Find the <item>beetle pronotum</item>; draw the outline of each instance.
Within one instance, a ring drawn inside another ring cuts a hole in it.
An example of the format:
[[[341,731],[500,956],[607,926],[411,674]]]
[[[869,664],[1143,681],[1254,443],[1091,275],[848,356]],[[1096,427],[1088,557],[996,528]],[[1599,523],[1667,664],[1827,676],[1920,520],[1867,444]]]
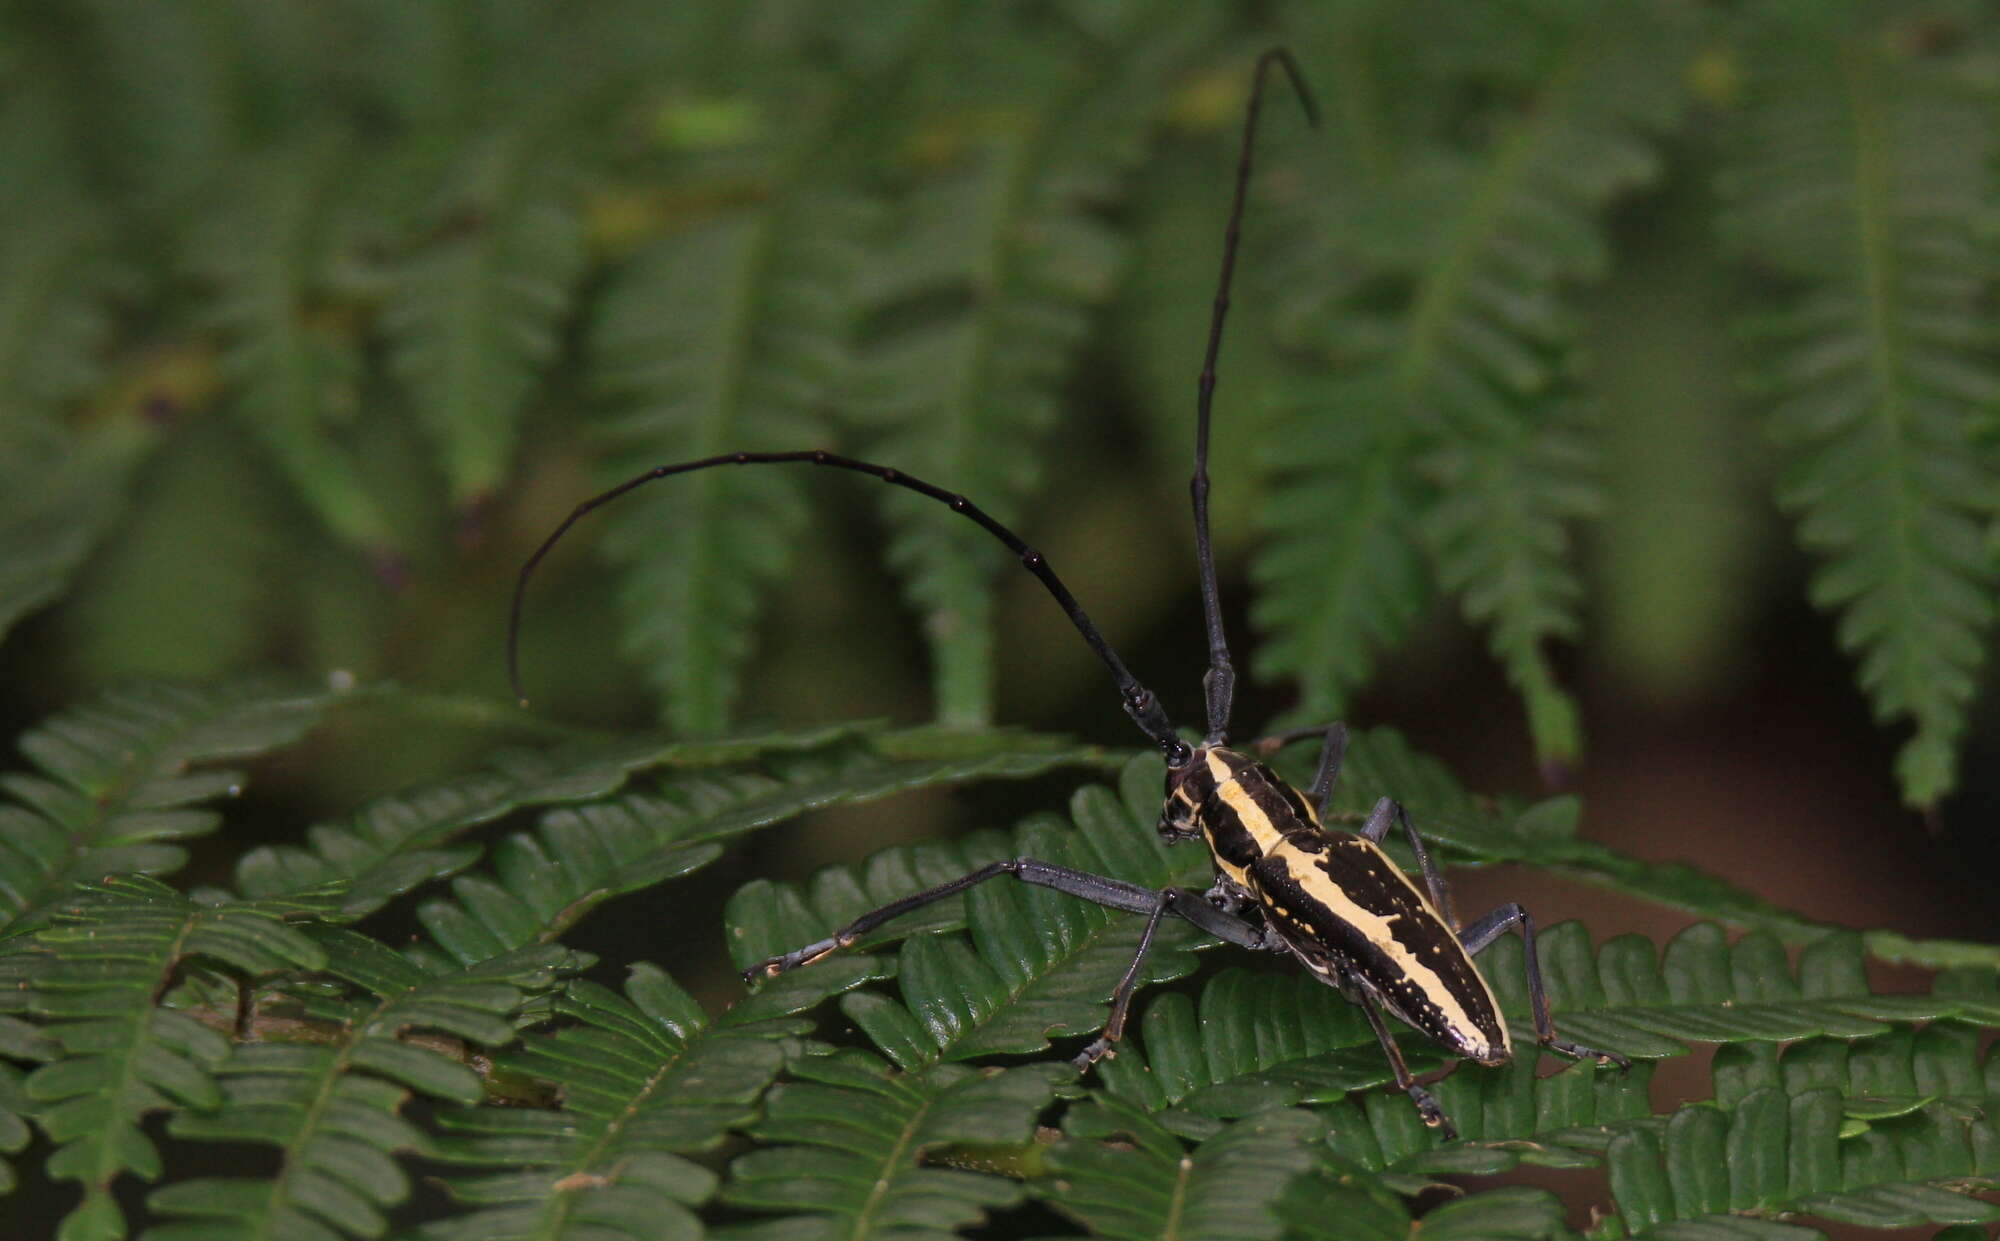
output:
[[[584,515],[642,485],[667,477],[718,466],[803,463],[863,473],[938,501],[992,533],[1038,578],[1112,675],[1128,714],[1166,759],[1165,798],[1157,830],[1168,842],[1202,839],[1211,851],[1216,879],[1206,892],[1171,887],[1157,891],[1025,857],[1003,860],[864,914],[834,935],[758,963],[745,972],[746,983],[819,961],[901,914],[1003,875],[1147,918],[1134,958],[1112,992],[1107,1025],[1072,1061],[1081,1072],[1114,1051],[1159,924],[1169,913],[1240,947],[1287,953],[1363,1009],[1396,1078],[1427,1124],[1455,1137],[1453,1126],[1431,1093],[1411,1075],[1383,1019],[1389,1013],[1465,1059],[1492,1066],[1510,1061],[1515,1050],[1494,996],[1471,957],[1513,926],[1521,930],[1536,1044],[1574,1058],[1626,1065],[1624,1057],[1562,1040],[1554,1032],[1537,958],[1533,919],[1511,902],[1461,929],[1447,887],[1404,809],[1388,797],[1378,802],[1358,833],[1336,832],[1322,825],[1347,742],[1341,723],[1267,739],[1250,748],[1266,755],[1287,740],[1324,735],[1315,778],[1304,793],[1285,782],[1256,756],[1227,746],[1235,677],[1222,621],[1209,531],[1207,458],[1216,363],[1228,306],[1264,80],[1272,65],[1282,67],[1315,125],[1314,103],[1291,56],[1279,48],[1260,57],[1251,88],[1203,369],[1199,375],[1195,464],[1190,486],[1200,587],[1211,664],[1204,678],[1207,730],[1199,745],[1184,742],[1153,693],[1134,677],[1042,555],[966,498],[892,468],[822,451],[738,452],[656,467],[578,505],[522,566],[512,604],[508,649],[509,677],[519,698],[518,643],[523,600],[532,572],[555,543]],[[1393,825],[1401,825],[1422,871],[1421,889],[1386,855],[1380,844]]]

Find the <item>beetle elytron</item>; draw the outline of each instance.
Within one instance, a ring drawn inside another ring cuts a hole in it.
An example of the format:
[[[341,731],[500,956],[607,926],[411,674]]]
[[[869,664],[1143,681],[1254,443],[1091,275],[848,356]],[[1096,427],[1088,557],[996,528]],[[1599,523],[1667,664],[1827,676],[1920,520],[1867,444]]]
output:
[[[1347,731],[1338,724],[1260,741],[1251,749],[1266,755],[1288,740],[1324,735],[1315,779],[1302,794],[1257,758],[1227,745],[1235,676],[1223,628],[1209,533],[1207,455],[1213,390],[1264,79],[1273,64],[1283,68],[1315,124],[1314,106],[1295,63],[1282,49],[1260,57],[1251,90],[1204,365],[1198,381],[1196,454],[1191,489],[1198,568],[1211,663],[1203,682],[1208,728],[1199,746],[1182,741],[1153,693],[1132,675],[1041,554],[966,498],[893,469],[823,451],[739,452],[657,467],[577,506],[522,566],[510,615],[509,673],[519,698],[517,646],[522,604],[530,574],[554,544],[580,517],[644,484],[678,474],[725,465],[804,463],[864,473],[938,501],[992,533],[1040,580],[1112,675],[1128,714],[1166,759],[1165,799],[1157,830],[1168,842],[1203,839],[1212,853],[1216,880],[1206,892],[1175,888],[1156,891],[1024,857],[1004,860],[865,914],[827,939],[773,957],[745,971],[746,983],[816,962],[901,914],[1003,874],[1147,918],[1135,957],[1113,992],[1107,1026],[1073,1060],[1080,1072],[1114,1051],[1159,924],[1168,913],[1242,947],[1287,953],[1362,1009],[1387,1056],[1396,1080],[1428,1125],[1457,1136],[1442,1108],[1406,1067],[1383,1018],[1386,1011],[1466,1059],[1490,1066],[1506,1063],[1515,1052],[1492,991],[1471,958],[1514,925],[1520,928],[1537,1044],[1574,1058],[1626,1065],[1624,1057],[1562,1040],[1554,1033],[1538,964],[1533,920],[1521,906],[1509,903],[1461,930],[1446,887],[1406,812],[1390,798],[1380,799],[1358,834],[1327,830],[1322,821],[1343,757]],[[1421,868],[1421,890],[1392,861],[1379,844],[1396,823],[1405,832]]]

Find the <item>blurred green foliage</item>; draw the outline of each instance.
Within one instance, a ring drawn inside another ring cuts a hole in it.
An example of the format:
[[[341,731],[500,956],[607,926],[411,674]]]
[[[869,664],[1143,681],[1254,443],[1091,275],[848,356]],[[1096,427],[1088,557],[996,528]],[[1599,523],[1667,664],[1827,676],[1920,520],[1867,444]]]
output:
[[[1688,700],[1733,674],[1780,552],[1771,495],[1814,560],[1812,584],[1883,723],[1907,733],[1898,771],[1906,800],[1927,807],[1949,790],[1993,615],[1992,102],[1991,23],[1976,5],[1610,4],[1549,0],[1419,11],[1397,4],[700,5],[76,3],[1,9],[0,621],[53,606],[14,645],[35,707],[138,673],[202,676],[269,662],[491,693],[505,574],[570,502],[643,465],[729,449],[834,446],[930,477],[1069,552],[1058,561],[1116,639],[1186,580],[1179,481],[1248,58],[1272,42],[1293,48],[1328,112],[1316,134],[1285,99],[1269,108],[1218,411],[1216,530],[1226,564],[1249,564],[1256,676],[1297,690],[1297,719],[1335,715],[1447,605],[1479,629],[1520,698],[1538,757],[1560,767],[1582,753],[1582,720],[1550,654],[1571,641],[1644,697]],[[530,603],[529,675],[551,708],[711,732],[741,718],[836,719],[843,705],[921,712],[884,568],[920,623],[938,720],[990,723],[1016,641],[1065,681],[1093,678],[1059,631],[983,534],[915,497],[777,469],[699,475],[632,497],[565,546]],[[1184,717],[1193,693],[1150,672]]]

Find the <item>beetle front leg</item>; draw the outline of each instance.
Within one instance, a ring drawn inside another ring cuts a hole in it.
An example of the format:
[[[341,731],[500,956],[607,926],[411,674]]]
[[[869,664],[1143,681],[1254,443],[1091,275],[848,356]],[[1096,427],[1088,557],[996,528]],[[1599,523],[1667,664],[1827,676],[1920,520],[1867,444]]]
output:
[[[847,948],[869,932],[903,914],[954,895],[987,880],[1006,874],[1031,885],[1051,888],[1106,907],[1136,913],[1153,913],[1159,902],[1158,893],[1144,887],[1024,857],[997,861],[963,876],[900,899],[866,913],[827,938],[757,963],[742,972],[745,983],[774,976],[814,963],[839,950]]]
[[[1510,903],[1487,914],[1463,932],[1461,941],[1469,954],[1475,954],[1495,940],[1511,926],[1519,925],[1524,945],[1524,963],[1538,1045],[1579,1060],[1592,1059],[1601,1064],[1630,1068],[1629,1058],[1617,1053],[1588,1047],[1560,1038],[1555,1034],[1537,953],[1535,926],[1531,915],[1519,903]]]

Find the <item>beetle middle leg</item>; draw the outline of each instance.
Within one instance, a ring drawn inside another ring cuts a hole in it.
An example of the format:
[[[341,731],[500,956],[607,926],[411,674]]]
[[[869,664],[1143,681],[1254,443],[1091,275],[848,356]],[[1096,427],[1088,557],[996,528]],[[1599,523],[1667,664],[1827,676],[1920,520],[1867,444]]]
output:
[[[1162,918],[1171,912],[1216,937],[1250,948],[1276,947],[1267,931],[1212,903],[1209,894],[1171,887],[1158,890],[1134,957],[1113,992],[1109,1017],[1102,1033],[1071,1060],[1080,1073],[1101,1058],[1114,1053],[1114,1044],[1122,1038],[1131,1001],[1142,976],[1142,968]]]
[[[1629,1068],[1630,1060],[1618,1053],[1587,1047],[1558,1037],[1554,1030],[1537,953],[1535,924],[1532,917],[1519,903],[1510,903],[1496,909],[1465,929],[1460,939],[1469,953],[1477,953],[1514,925],[1520,926],[1524,947],[1524,963],[1538,1045],[1579,1060],[1592,1059],[1602,1064]]]

